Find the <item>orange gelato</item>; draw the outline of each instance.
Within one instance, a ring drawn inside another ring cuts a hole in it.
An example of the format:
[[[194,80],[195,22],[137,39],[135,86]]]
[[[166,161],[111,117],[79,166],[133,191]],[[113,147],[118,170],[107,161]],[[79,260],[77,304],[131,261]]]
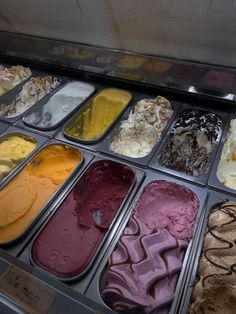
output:
[[[0,244],[5,244],[16,239],[23,234],[39,214],[52,196],[65,181],[81,161],[83,157],[81,152],[78,149],[67,146],[63,144],[51,144],[40,151],[25,167],[13,180],[0,191]]]

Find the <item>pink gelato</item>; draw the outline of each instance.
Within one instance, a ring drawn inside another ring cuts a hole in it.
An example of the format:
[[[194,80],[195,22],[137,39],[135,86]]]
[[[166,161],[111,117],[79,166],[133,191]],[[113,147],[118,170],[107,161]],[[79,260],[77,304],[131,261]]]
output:
[[[181,185],[164,181],[154,181],[146,186],[135,208],[135,215],[151,229],[162,228],[166,228],[170,233],[170,234],[178,239],[187,240],[191,240],[193,226],[196,214],[196,210],[199,206],[199,201],[196,195],[189,189]]]
[[[105,303],[113,309],[121,313],[157,313],[168,313],[175,294],[175,290],[188,242],[192,235],[193,226],[199,203],[197,196],[192,191],[185,187],[172,182],[162,181],[151,181],[144,189],[139,199],[128,224],[118,242],[117,246],[113,252],[109,260],[108,270],[104,274],[103,281],[101,285],[101,295]]]

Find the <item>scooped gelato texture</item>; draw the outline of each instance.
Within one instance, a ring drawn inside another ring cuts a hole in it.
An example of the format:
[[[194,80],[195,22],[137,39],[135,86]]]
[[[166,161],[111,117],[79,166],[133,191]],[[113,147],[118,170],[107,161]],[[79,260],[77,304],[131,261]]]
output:
[[[216,174],[220,182],[224,184],[226,186],[233,189],[236,189],[236,119],[232,119],[230,123],[230,127],[223,148],[221,155],[221,158],[219,162]]]
[[[57,87],[60,83],[58,79],[52,76],[48,75],[49,76],[35,77],[31,78],[29,81],[24,84],[21,90],[10,104],[4,103],[0,104],[0,116],[9,117],[14,117],[19,115],[25,112],[29,108],[41,99],[52,90]]]
[[[170,104],[168,100],[163,97],[159,96],[154,99],[143,99],[138,102],[130,113],[127,119],[122,121],[119,130],[117,134],[113,139],[110,145],[110,149],[116,153],[130,157],[135,158],[143,157],[150,153],[153,148],[160,138],[163,130],[167,124],[170,119],[173,112]]]
[[[12,134],[14,135],[9,134],[1,141],[0,142],[0,180],[2,179],[12,170],[35,149],[37,144],[35,140],[32,138],[28,136],[17,134]]]
[[[130,167],[108,160],[102,160],[93,163],[73,188],[65,200],[45,227],[36,239],[32,247],[32,259],[37,265],[50,272],[62,278],[71,278],[79,275],[85,271],[100,245],[121,205],[135,181],[135,175]]]
[[[208,222],[208,228],[205,237],[203,249],[197,276],[197,282],[193,291],[192,298],[192,303],[189,310],[190,314],[197,313],[235,314],[236,294],[236,244],[235,240],[236,220],[236,202],[223,202],[214,205],[209,215]]]
[[[160,311],[160,313],[168,313],[174,296],[177,282],[188,243],[188,240],[192,237],[193,225],[199,205],[199,200],[195,193],[183,186],[175,183],[159,180],[161,181],[153,181],[145,187],[136,205],[128,224],[119,240],[115,249],[110,257],[107,271],[102,279],[101,286],[101,295],[105,303],[113,309],[121,313],[152,313]]]
[[[36,126],[40,128],[51,127],[49,128],[55,127],[66,117],[91,94],[94,90],[94,86],[91,85],[84,82],[74,81],[69,83],[63,87],[57,92],[44,104],[39,108],[35,108],[35,110],[29,112],[24,116],[23,121],[32,126]]]
[[[222,119],[213,113],[194,109],[185,109],[181,114],[171,132],[160,154],[159,161],[162,166],[184,173],[188,175],[199,176],[207,171],[211,157],[216,145],[222,126]]]
[[[72,136],[84,141],[90,141],[97,140],[104,135],[104,134],[111,125],[118,117],[121,113],[127,106],[132,97],[130,93],[126,91],[114,88],[106,88],[101,91],[94,96],[87,106],[85,105],[83,109],[76,114],[72,120],[66,124],[64,131],[66,135]]]
[[[18,66],[13,66],[9,68],[5,67],[4,66],[0,67],[0,96],[2,95],[17,85],[25,80],[31,76],[31,70],[28,68],[22,67],[24,66],[16,65]]]
[[[4,244],[10,241],[16,240],[32,223],[43,209],[49,200],[82,160],[82,155],[79,150],[62,144],[52,144],[42,149],[23,169],[19,174],[0,191],[0,244]]]

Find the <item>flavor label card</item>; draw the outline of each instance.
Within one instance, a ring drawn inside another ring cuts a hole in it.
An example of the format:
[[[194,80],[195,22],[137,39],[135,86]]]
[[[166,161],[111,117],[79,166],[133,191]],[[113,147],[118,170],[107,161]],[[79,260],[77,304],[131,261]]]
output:
[[[27,312],[34,314],[43,314],[47,312],[53,301],[55,296],[54,292],[38,280],[38,279],[31,277],[26,272],[15,266],[11,265],[3,273],[0,278],[0,291],[11,299],[21,308]]]

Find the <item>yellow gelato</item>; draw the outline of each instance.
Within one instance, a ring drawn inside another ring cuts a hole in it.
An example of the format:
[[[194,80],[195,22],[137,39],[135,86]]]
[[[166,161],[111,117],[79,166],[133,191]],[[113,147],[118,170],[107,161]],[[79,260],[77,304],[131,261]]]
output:
[[[10,171],[33,151],[36,147],[36,141],[32,138],[27,136],[21,135],[10,135],[3,139],[0,143],[0,180],[6,176]]]
[[[88,141],[95,140],[101,137],[125,108],[128,104],[132,97],[130,93],[126,91],[114,88],[107,88],[98,93],[84,109],[74,116],[74,118],[70,122],[66,124],[64,132],[67,135],[78,138],[80,140]]]
[[[78,149],[67,146],[63,144],[53,144],[46,147],[39,152],[25,167],[13,180],[0,191],[0,245],[16,239],[29,227],[42,210],[49,200],[82,160],[82,154]]]
[[[141,57],[133,56],[125,56],[121,58],[118,63],[117,66],[121,68],[132,69],[136,69],[143,65],[146,61],[146,59]]]

